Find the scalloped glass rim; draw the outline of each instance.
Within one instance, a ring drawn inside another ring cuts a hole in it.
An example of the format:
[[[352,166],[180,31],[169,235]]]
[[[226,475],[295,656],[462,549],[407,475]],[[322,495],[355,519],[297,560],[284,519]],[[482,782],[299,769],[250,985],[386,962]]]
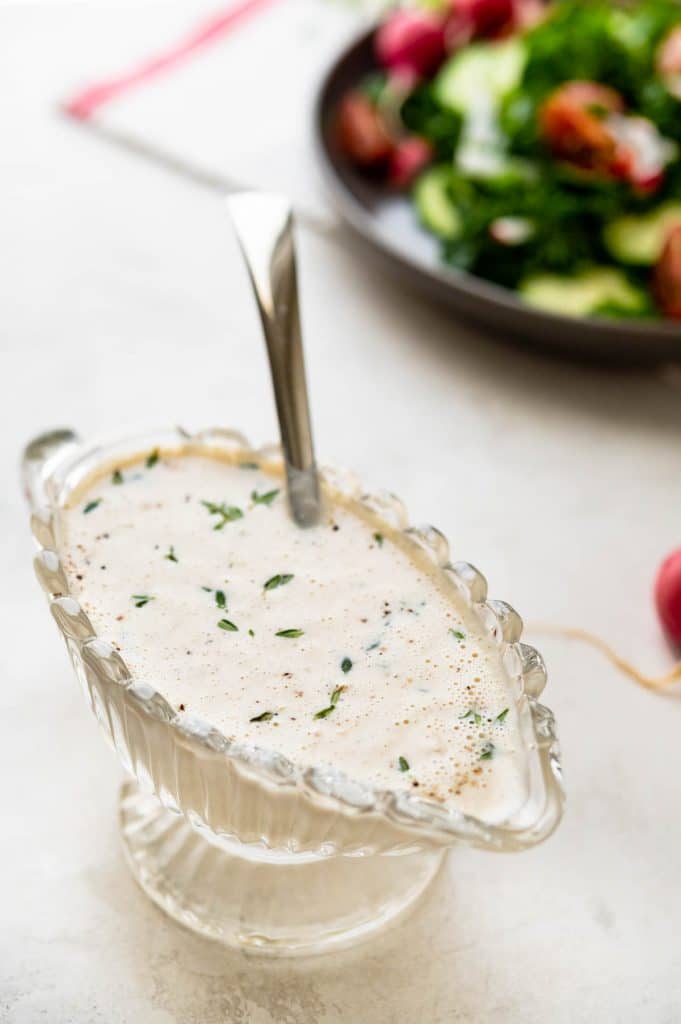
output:
[[[84,444],[68,431],[58,431],[33,441],[24,460],[24,485],[33,510],[32,529],[40,549],[35,560],[37,577],[50,600],[52,613],[67,643],[74,666],[86,664],[104,686],[124,686],[145,716],[169,725],[179,741],[186,740],[226,757],[241,775],[267,787],[296,787],[315,805],[328,808],[329,802],[349,816],[382,816],[417,841],[449,845],[459,841],[496,850],[526,849],[549,836],[560,821],[564,802],[559,749],[552,712],[537,700],[547,680],[542,658],[535,649],[520,642],[523,621],[507,603],[487,599],[487,583],[478,570],[467,562],[450,563],[448,541],[435,527],[410,527],[404,506],[392,493],[364,494],[355,474],[324,467],[321,472],[326,485],[365,505],[418,546],[460,592],[499,647],[513,685],[528,768],[528,800],[509,819],[493,824],[402,790],[377,790],[328,767],[300,767],[274,751],[239,744],[191,713],[175,711],[161,693],[148,684],[135,681],[121,656],[104,640],[98,637],[77,601],[71,595],[56,552],[58,519],[54,514],[81,480],[98,465],[151,449],[242,452],[247,459],[281,468],[282,460],[278,446],[253,447],[238,431],[215,428],[192,434],[181,428],[102,438]],[[168,794],[159,794],[169,808],[182,810]],[[140,766],[125,766],[140,779]]]

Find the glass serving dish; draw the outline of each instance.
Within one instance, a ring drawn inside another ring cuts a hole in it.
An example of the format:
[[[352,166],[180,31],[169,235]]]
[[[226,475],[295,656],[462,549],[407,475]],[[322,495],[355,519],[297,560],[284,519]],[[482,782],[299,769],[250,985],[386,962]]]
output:
[[[326,483],[367,506],[429,556],[434,566],[463,596],[498,645],[512,683],[524,753],[527,800],[505,821],[491,824],[403,790],[378,790],[327,768],[294,764],[274,751],[237,744],[194,715],[174,709],[149,682],[133,679],[124,659],[95,629],[70,591],[59,557],[60,510],[70,493],[95,467],[149,450],[245,451],[262,464],[282,463],[278,448],[253,449],[237,432],[214,429],[191,435],[181,428],[83,443],[68,429],[45,434],[28,444],[23,457],[23,483],[32,513],[32,531],[39,547],[34,565],[86,699],[129,776],[120,792],[119,821],[125,855],[134,877],[153,901],[183,925],[228,945],[273,956],[318,953],[347,945],[380,930],[412,906],[438,873],[448,849],[461,843],[499,852],[525,850],[549,836],[561,818],[564,797],[553,714],[537,701],[547,680],[543,661],[537,650],[520,642],[522,621],[507,603],[487,599],[486,579],[468,562],[451,563],[447,539],[433,527],[410,528],[403,505],[393,495],[365,495],[353,474],[322,470]]]

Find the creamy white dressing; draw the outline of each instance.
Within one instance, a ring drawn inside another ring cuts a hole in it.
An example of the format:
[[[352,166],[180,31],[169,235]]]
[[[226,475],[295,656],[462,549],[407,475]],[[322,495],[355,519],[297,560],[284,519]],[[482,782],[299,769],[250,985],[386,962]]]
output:
[[[239,742],[273,749],[302,765],[329,764],[356,779],[381,787],[407,790],[495,821],[519,807],[527,792],[512,689],[498,651],[454,589],[442,581],[417,549],[354,503],[327,493],[322,524],[302,531],[289,518],[282,478],[243,459],[234,463],[189,451],[146,455],[125,466],[101,468],[80,486],[62,511],[60,552],[72,593],[82,603],[98,634],[118,647],[134,677],[154,685],[176,709],[196,714]]]

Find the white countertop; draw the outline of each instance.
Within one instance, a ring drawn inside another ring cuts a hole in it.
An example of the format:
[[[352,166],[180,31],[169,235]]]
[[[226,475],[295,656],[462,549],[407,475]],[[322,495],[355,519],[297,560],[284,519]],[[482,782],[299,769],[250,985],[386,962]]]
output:
[[[681,1013],[681,860],[681,704],[637,689],[588,646],[531,629],[534,622],[593,628],[647,670],[669,667],[672,657],[660,638],[650,599],[651,580],[661,556],[681,542],[681,384],[672,374],[608,372],[545,361],[499,343],[394,285],[346,237],[300,234],[304,324],[319,455],[352,466],[372,485],[395,488],[418,520],[433,520],[453,539],[454,555],[477,563],[489,577],[491,595],[508,599],[528,622],[527,637],[545,653],[551,675],[544,699],[557,712],[569,800],[565,821],[547,844],[523,855],[499,856],[461,849],[451,854],[447,872],[412,918],[374,943],[318,961],[269,964],[230,953],[179,929],[146,901],[123,865],[114,816],[119,770],[87,712],[30,568],[32,549],[16,475],[21,444],[48,426],[72,425],[84,434],[140,424],[237,425],[258,442],[274,437],[275,421],[256,315],[221,202],[212,194],[119,151],[54,117],[49,104],[69,86],[84,51],[92,68],[135,19],[134,4],[0,6],[0,223],[1,397],[5,426],[0,443],[3,479],[0,539],[5,600],[0,699],[1,799],[0,1021],[127,1024],[392,1024],[626,1022],[676,1023]]]

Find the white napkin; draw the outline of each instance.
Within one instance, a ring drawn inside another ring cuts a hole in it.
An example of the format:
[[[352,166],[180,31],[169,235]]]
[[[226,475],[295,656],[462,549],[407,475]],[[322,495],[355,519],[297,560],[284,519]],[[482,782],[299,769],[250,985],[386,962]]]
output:
[[[121,143],[165,164],[170,169],[221,188],[252,187],[287,193],[301,211],[323,223],[332,220],[315,163],[312,139],[313,104],[322,76],[338,52],[368,21],[366,9],[336,0],[273,0],[183,59],[123,91],[95,109],[84,123]],[[185,21],[180,41],[216,14],[214,6],[198,13],[195,5],[182,19],[173,11],[172,30],[160,19],[162,31],[155,48],[141,54],[139,39],[132,40],[130,63],[112,72],[125,74],[173,46],[173,33]],[[145,41],[150,37],[150,25],[145,21],[143,32]]]

